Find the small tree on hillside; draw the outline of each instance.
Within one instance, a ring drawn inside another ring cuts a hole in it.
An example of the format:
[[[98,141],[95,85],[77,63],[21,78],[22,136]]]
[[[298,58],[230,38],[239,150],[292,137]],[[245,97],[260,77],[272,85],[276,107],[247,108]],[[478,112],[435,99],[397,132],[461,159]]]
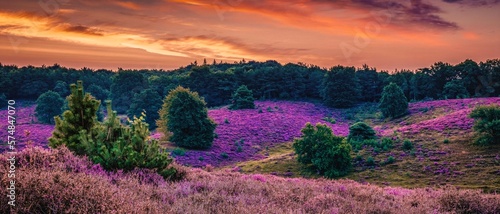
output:
[[[62,145],[66,145],[69,149],[79,155],[85,154],[85,149],[80,140],[80,131],[84,130],[88,132],[98,123],[96,114],[99,108],[100,102],[89,94],[84,92],[82,81],[77,81],[77,84],[70,84],[71,93],[67,98],[69,111],[68,109],[63,113],[62,118],[58,116],[55,117],[55,121],[56,125],[51,137],[49,139],[49,147],[56,148]]]
[[[253,93],[252,90],[249,90],[246,85],[241,85],[234,93],[232,96],[232,104],[229,109],[251,109],[255,108],[254,101]]]
[[[206,149],[211,147],[214,139],[214,132],[216,125],[208,116],[208,112],[205,101],[199,97],[198,93],[192,92],[188,89],[179,86],[168,94],[164,100],[160,114],[160,118],[157,122],[158,127],[164,132],[165,136],[170,136],[170,131],[173,135],[170,137],[170,141],[174,142],[177,146],[195,149]]]
[[[475,119],[474,129],[478,135],[475,140],[476,144],[482,145],[495,144],[500,144],[500,105],[490,105],[488,106],[481,106],[477,107],[470,113],[470,117]]]
[[[51,91],[47,91],[39,96],[36,102],[37,104],[35,111],[35,114],[38,120],[43,123],[54,124],[54,117],[61,114],[62,112],[62,107],[64,103],[64,101],[58,93]]]
[[[347,143],[345,139],[342,137],[335,136],[332,131],[328,126],[319,123],[314,126],[309,123],[308,122],[301,131],[302,133],[302,137],[294,140],[293,148],[298,157],[297,159],[299,163],[306,165],[310,169],[315,170],[329,178],[341,176],[347,174],[351,167],[351,158],[350,154],[351,150],[351,145]]]
[[[145,118],[146,123],[150,124],[149,129],[152,130],[156,128],[156,120],[160,117],[158,112],[161,108],[162,102],[160,95],[156,91],[152,89],[147,89],[137,94],[135,94],[127,114],[129,118],[133,118],[134,116],[139,117],[145,112],[147,116]]]
[[[408,105],[408,101],[406,97],[400,87],[396,84],[391,82],[389,85],[385,86],[382,93],[382,97],[380,101],[379,107],[384,117],[396,118],[404,115],[407,113]]]
[[[128,171],[138,168],[144,168],[153,169],[165,178],[168,178],[175,174],[176,170],[168,167],[172,160],[167,153],[160,148],[157,140],[149,140],[150,133],[148,128],[148,124],[144,122],[143,116],[135,117],[131,122],[130,127],[122,125],[117,117],[116,112],[111,109],[111,101],[106,101],[108,115],[103,124],[96,125],[89,133],[85,130],[80,131],[80,137],[89,157],[94,163],[99,164],[106,170],[116,170],[121,169]]]
[[[358,122],[349,127],[349,130],[348,141],[361,141],[371,139],[375,139],[376,137],[376,132],[367,124],[363,122]]]

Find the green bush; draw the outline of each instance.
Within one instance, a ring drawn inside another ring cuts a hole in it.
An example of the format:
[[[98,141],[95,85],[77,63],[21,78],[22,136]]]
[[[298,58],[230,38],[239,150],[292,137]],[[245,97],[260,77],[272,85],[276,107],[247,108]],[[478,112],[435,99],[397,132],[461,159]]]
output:
[[[363,122],[358,122],[349,127],[349,131],[348,140],[349,142],[354,141],[362,141],[372,139],[376,139],[376,133],[370,126]]]
[[[184,156],[186,151],[186,150],[182,148],[177,147],[173,149],[171,154],[173,154],[171,155],[175,157],[178,156]]]
[[[230,158],[229,157],[229,155],[225,152],[224,152],[220,154],[220,157],[224,159]]]
[[[198,93],[192,92],[188,89],[179,86],[168,94],[164,100],[162,107],[159,113],[161,118],[156,123],[165,136],[169,136],[171,131],[172,135],[169,140],[173,142],[178,146],[193,149],[206,149],[211,147],[215,136],[214,132],[216,125],[208,116],[208,112],[205,101],[199,97]]]
[[[36,101],[37,105],[35,110],[35,114],[38,120],[43,123],[52,124],[55,122],[54,117],[60,115],[62,112],[62,107],[64,103],[64,101],[58,93],[52,91],[48,91],[40,95]]]
[[[469,94],[462,80],[451,80],[444,85],[443,92],[443,97],[446,99],[456,99],[465,98],[469,97]]]
[[[144,116],[136,117],[130,122],[130,126],[122,125],[117,117],[116,112],[111,109],[111,101],[106,101],[108,114],[104,123],[95,125],[89,132],[83,129],[80,133],[80,139],[86,150],[86,154],[94,163],[99,164],[106,170],[122,170],[129,171],[137,168],[143,168],[152,169],[165,178],[171,178],[176,172],[175,168],[168,167],[172,160],[160,147],[158,141],[154,139],[149,140],[150,133],[148,128],[148,124],[144,122]]]
[[[373,157],[372,156],[368,156],[370,157],[367,157],[366,161],[366,165],[369,166],[374,166],[375,165],[375,161]]]
[[[241,85],[234,93],[232,96],[232,104],[229,109],[251,109],[255,108],[254,101],[253,93],[252,90],[249,90],[246,85]]]
[[[391,82],[389,85],[385,86],[383,90],[382,95],[380,102],[379,107],[384,117],[396,118],[404,115],[407,113],[408,105],[408,101],[400,87],[396,84]]]
[[[389,138],[382,138],[380,145],[381,149],[385,151],[388,151],[392,149],[393,147],[393,140]]]
[[[481,145],[500,144],[500,105],[489,105],[487,106],[481,106],[477,107],[471,112],[469,116],[475,120],[474,128],[476,135],[475,143]]]
[[[301,130],[302,134],[301,138],[295,139],[293,145],[294,150],[298,157],[297,159],[299,163],[304,164],[308,169],[315,170],[329,178],[346,175],[351,168],[351,158],[350,154],[351,150],[351,145],[342,137],[335,136],[332,131],[328,126],[319,123],[314,126],[309,123]]]
[[[85,149],[80,140],[80,131],[85,130],[88,134],[98,123],[96,114],[99,108],[100,102],[89,94],[84,92],[83,83],[82,81],[77,81],[77,85],[71,83],[70,88],[71,94],[66,98],[68,103],[68,110],[64,111],[62,118],[58,116],[55,117],[55,127],[51,137],[49,139],[49,147],[56,148],[64,144],[70,150],[78,155],[82,155],[86,154]]]
[[[385,164],[391,164],[395,162],[395,158],[393,156],[389,156],[385,162]]]
[[[410,140],[406,139],[405,139],[403,143],[403,147],[402,145],[403,150],[412,150],[414,146],[413,145],[413,144]]]

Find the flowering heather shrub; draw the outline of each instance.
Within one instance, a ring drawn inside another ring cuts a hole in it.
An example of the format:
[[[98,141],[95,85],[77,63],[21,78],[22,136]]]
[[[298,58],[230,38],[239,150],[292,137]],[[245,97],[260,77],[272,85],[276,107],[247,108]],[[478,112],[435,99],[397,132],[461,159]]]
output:
[[[268,175],[244,175],[230,170],[209,172],[199,169],[189,169],[184,180],[172,183],[166,182],[158,175],[146,170],[127,172],[108,173],[84,158],[75,156],[66,148],[51,150],[30,147],[18,153],[19,165],[16,172],[16,208],[12,210],[7,203],[8,197],[0,197],[0,213],[182,213],[397,213],[405,212],[409,214],[432,213],[500,213],[500,194],[486,194],[471,190],[459,190],[454,188],[442,189],[408,189],[393,187],[383,187],[367,184],[361,184],[348,180],[338,180],[285,178]],[[0,186],[7,186],[7,155],[0,153]],[[1,188],[0,194],[6,195],[6,188]]]

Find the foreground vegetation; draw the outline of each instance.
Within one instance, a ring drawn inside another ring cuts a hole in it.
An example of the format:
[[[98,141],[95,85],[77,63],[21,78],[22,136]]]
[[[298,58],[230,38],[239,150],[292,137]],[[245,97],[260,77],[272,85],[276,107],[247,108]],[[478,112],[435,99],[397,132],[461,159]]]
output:
[[[52,150],[29,147],[18,154],[18,167],[16,173],[16,206],[12,211],[4,196],[0,200],[0,213],[61,213],[65,212],[82,213],[263,213],[399,213],[403,210],[408,213],[500,213],[500,195],[486,194],[472,190],[460,190],[450,187],[439,189],[422,188],[412,189],[389,187],[382,187],[345,180],[337,180],[284,178],[262,174],[247,175],[226,171],[207,172],[201,169],[188,169],[178,166],[176,170],[185,172],[183,180],[171,183],[166,182],[157,174],[147,170],[137,170],[126,173],[120,172],[113,173],[104,171],[100,166],[91,164],[87,159],[75,156],[65,147]],[[7,186],[8,157],[4,154],[0,154],[0,185]],[[6,189],[2,187],[2,194],[7,195]]]

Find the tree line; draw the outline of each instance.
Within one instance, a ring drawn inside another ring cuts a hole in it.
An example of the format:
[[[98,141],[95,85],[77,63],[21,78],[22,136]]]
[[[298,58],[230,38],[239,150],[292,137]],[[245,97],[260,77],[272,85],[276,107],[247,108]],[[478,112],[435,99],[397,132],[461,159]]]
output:
[[[409,101],[415,101],[433,99],[451,99],[458,98],[500,96],[500,59],[493,59],[478,63],[469,59],[455,65],[438,61],[429,67],[414,70],[379,71],[375,68],[365,65],[359,68],[338,65],[328,69],[302,63],[289,63],[284,65],[272,60],[263,62],[243,61],[232,63],[193,64],[170,71],[161,70],[124,70],[120,68],[116,71],[102,69],[94,70],[88,68],[76,69],[63,67],[57,64],[39,67],[29,66],[21,67],[0,64],[0,96],[12,99],[36,99],[43,93],[50,90],[59,94],[64,98],[70,94],[68,85],[82,79],[86,90],[101,101],[108,99],[113,100],[113,108],[120,114],[127,113],[137,115],[138,111],[131,108],[131,102],[135,99],[143,101],[163,99],[171,89],[182,86],[198,93],[206,102],[209,107],[229,104],[234,91],[244,84],[251,90],[256,99],[279,99],[302,100],[312,99],[321,100],[327,105],[333,107],[349,107],[361,102],[379,102],[384,87],[392,82],[399,86]],[[149,106],[147,102],[136,107]]]

